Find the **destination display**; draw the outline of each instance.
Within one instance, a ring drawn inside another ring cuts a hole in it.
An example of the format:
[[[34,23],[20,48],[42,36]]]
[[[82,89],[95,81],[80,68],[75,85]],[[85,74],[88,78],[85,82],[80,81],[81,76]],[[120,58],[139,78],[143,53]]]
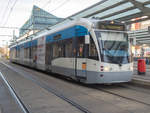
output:
[[[112,30],[124,31],[125,30],[124,25],[120,25],[112,24],[99,24],[99,29]]]
[[[61,38],[61,34],[57,34],[59,35],[56,35],[52,38],[55,40],[57,40]]]

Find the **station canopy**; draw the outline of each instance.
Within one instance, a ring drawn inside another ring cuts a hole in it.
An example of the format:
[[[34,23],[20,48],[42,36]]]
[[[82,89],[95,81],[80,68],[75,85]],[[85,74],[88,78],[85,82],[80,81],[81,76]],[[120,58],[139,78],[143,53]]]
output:
[[[87,9],[80,12],[76,14],[71,16],[73,18],[81,18],[79,17],[91,18],[93,17],[105,20],[116,20],[123,21],[132,22],[132,19],[142,17],[138,20],[135,21],[142,21],[148,19],[150,19],[150,0],[102,0],[102,1],[92,6]]]
[[[67,18],[63,20],[55,25],[50,27],[51,28],[55,27],[56,26],[60,26],[58,25],[64,24],[74,19],[81,18],[93,18],[103,20],[110,20],[123,21],[127,24],[130,24],[139,22],[143,21],[150,20],[150,0],[103,0],[90,7],[75,14],[70,16]],[[147,30],[140,30],[136,32],[130,33],[131,38],[135,38],[137,42],[141,44],[150,43],[150,33],[149,35],[150,29],[145,29]],[[138,38],[137,36],[138,34]]]
[[[73,19],[82,18],[95,18],[103,20],[111,20],[124,21],[128,24],[144,21],[150,19],[150,0],[103,0],[94,5],[73,15],[70,16],[61,22],[59,23],[61,24],[66,23],[71,20]],[[59,25],[58,23],[57,25]]]

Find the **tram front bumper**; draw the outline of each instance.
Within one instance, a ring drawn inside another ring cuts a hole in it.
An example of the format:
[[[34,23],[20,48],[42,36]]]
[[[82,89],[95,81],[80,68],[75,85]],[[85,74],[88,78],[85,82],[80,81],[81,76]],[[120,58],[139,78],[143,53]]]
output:
[[[101,84],[106,83],[116,83],[127,82],[131,81],[133,73],[132,71],[125,71],[123,72],[87,72],[87,78],[86,82],[89,83],[103,83]]]

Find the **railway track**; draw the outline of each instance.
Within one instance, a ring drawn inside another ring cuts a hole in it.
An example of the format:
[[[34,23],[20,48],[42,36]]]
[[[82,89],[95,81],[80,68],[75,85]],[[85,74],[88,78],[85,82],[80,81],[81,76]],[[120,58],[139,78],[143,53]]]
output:
[[[32,74],[32,70],[31,72],[29,71],[27,71],[28,76],[25,75],[25,73],[16,68],[6,64],[3,65],[5,65],[14,71],[31,80],[41,87],[54,94],[60,98],[66,101],[72,105],[77,108],[81,111],[85,113],[90,113],[92,112],[87,109],[85,109],[89,107],[84,108],[86,107],[83,107],[84,106],[83,103],[81,107],[81,105],[80,103],[79,105],[77,100],[76,102],[71,100],[72,99],[66,98],[69,96],[64,96],[64,94],[59,93],[57,89],[56,91],[55,88],[52,88],[45,83],[45,81],[40,80],[37,76],[31,75],[34,74],[34,71]],[[85,87],[88,87],[86,88],[91,87],[93,89],[95,89],[108,94],[124,99],[128,101],[131,101],[133,103],[138,103],[149,107],[150,105],[150,103],[147,103],[139,99],[131,98],[133,97],[123,95],[114,91],[110,90],[111,88],[109,90],[107,85],[106,87],[103,85],[87,85],[81,84],[74,82],[73,83],[73,84]],[[111,87],[115,86],[116,87],[121,87],[121,89],[125,88],[126,89],[137,90],[132,88],[131,88],[125,85],[120,84],[118,85],[113,85],[109,87]],[[67,79],[62,79],[65,80],[67,83],[67,81],[71,83],[73,82]],[[147,93],[148,95],[148,92],[144,92]],[[98,87],[101,86],[103,87]],[[137,91],[139,91],[138,89]]]
[[[9,83],[1,72],[0,70],[0,76],[6,85],[10,93],[13,97],[18,105],[21,109],[23,113],[30,113],[28,109],[23,102],[19,97],[15,91],[11,86],[10,83]],[[0,113],[2,113],[2,111],[0,108]]]
[[[122,98],[126,99],[130,101],[133,101],[138,103],[143,104],[147,106],[150,106],[150,104],[136,99],[125,96],[122,95],[109,90],[103,89],[104,88],[99,88],[96,86],[94,87],[92,87],[106,93],[116,96]],[[122,86],[120,85],[120,87],[124,87]]]
[[[24,75],[22,71],[12,67],[13,66],[10,66],[2,62],[1,63],[6,66],[10,69],[18,73],[26,78],[27,78],[32,81],[38,85],[42,88],[43,88],[49,92],[55,95],[63,100],[67,102],[79,110],[84,113],[93,113],[79,104],[73,101],[62,94],[54,89],[48,86],[42,82],[38,81],[30,76],[30,78],[28,75],[28,77]]]
[[[135,84],[137,85],[130,83],[128,84],[119,84],[116,86],[123,88],[127,88],[135,91],[139,91],[145,93],[146,94],[150,94],[150,93],[149,89],[148,91],[146,90],[150,88],[146,86],[146,87],[141,85]]]

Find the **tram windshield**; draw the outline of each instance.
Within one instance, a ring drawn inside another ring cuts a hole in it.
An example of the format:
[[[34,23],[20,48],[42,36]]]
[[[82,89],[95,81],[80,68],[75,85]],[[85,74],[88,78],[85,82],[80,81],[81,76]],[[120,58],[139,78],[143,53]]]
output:
[[[122,32],[114,32],[106,31],[108,32],[104,31],[102,32],[98,31],[95,31],[99,44],[101,56],[101,61],[110,63],[121,64],[119,65],[124,64],[131,62],[130,61],[130,57],[129,46],[127,34],[126,34]]]

